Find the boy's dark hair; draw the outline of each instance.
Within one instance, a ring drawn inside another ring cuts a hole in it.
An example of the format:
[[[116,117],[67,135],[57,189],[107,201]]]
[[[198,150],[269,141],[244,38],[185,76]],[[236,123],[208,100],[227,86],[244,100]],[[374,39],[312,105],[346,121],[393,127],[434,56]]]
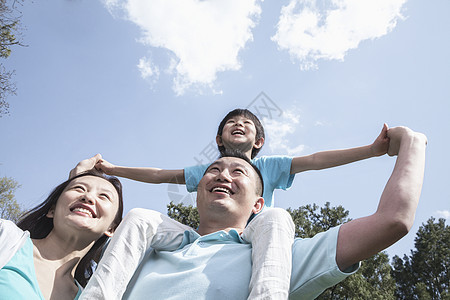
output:
[[[240,151],[236,149],[225,149],[221,154],[220,158],[225,157],[234,157],[242,159],[246,161],[254,169],[258,176],[259,180],[257,183],[256,187],[256,191],[257,195],[262,196],[264,192],[264,183],[262,175],[260,171],[251,161],[245,154]]]
[[[47,217],[47,213],[56,206],[57,201],[65,189],[71,181],[77,178],[85,176],[94,176],[102,178],[106,180],[112,184],[117,192],[119,197],[119,203],[118,210],[112,224],[112,229],[116,229],[122,219],[123,209],[123,205],[122,186],[119,180],[113,176],[109,176],[99,172],[93,171],[87,171],[69,179],[57,186],[50,194],[45,201],[29,211],[24,213],[16,225],[23,230],[29,231],[31,239],[41,239],[46,237],[53,229],[53,219]],[[88,252],[80,261],[75,272],[75,278],[84,288],[93,273],[92,267],[94,262],[98,263],[104,246],[105,246],[108,238],[105,234],[97,240]]]
[[[229,112],[224,118],[219,125],[217,133],[218,134],[216,135],[221,137],[223,133],[223,129],[227,121],[232,118],[236,116],[242,116],[247,118],[251,120],[254,124],[256,128],[256,135],[255,139],[257,140],[261,138],[265,138],[264,128],[263,127],[260,121],[257,116],[247,109],[233,109],[235,110]],[[253,147],[251,157],[253,159],[258,153],[261,149],[262,147],[257,149]],[[221,154],[225,150],[225,146],[218,146],[218,148]]]

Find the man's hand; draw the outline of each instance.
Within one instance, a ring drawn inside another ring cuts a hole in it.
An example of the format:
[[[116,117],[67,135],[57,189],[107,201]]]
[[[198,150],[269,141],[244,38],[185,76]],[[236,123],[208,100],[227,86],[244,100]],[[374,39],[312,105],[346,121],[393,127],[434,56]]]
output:
[[[101,154],[98,154],[94,156],[88,159],[83,160],[78,163],[75,168],[70,171],[69,175],[69,179],[81,173],[95,168],[96,164],[103,160]]]
[[[415,132],[412,130],[408,128],[403,126],[398,126],[400,127],[395,127],[388,130],[387,135],[390,139],[388,154],[389,156],[393,156],[398,155],[400,148],[401,142],[405,137],[409,137],[415,139],[422,139],[427,145],[427,139],[425,135],[421,133],[417,132]]]
[[[385,123],[380,134],[372,144],[371,149],[373,156],[380,156],[385,154],[388,153],[390,139],[387,133],[389,129],[387,124]]]

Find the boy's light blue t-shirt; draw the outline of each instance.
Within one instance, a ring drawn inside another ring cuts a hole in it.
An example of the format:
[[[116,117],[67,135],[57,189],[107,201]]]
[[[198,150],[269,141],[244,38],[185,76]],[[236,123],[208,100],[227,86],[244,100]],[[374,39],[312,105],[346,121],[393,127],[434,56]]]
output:
[[[275,189],[281,189],[285,190],[291,187],[295,174],[290,174],[290,172],[292,161],[292,157],[286,156],[263,156],[252,160],[252,161],[260,171],[262,175],[264,183],[264,192],[263,197],[265,201],[265,206],[270,207],[274,207],[274,196],[273,194]],[[209,164],[204,165],[198,165],[185,168],[184,172],[186,187],[189,192],[196,192],[198,184],[203,176]]]
[[[252,246],[243,240],[233,228],[229,233],[221,231],[202,236],[192,230],[185,231],[183,242],[178,250],[172,251],[155,251],[151,249],[147,252],[140,266],[129,284],[123,299],[172,299],[176,300],[193,299],[241,300],[248,299],[252,265]],[[294,240],[292,255],[292,271],[289,299],[314,299],[327,288],[334,285],[358,270],[359,264],[356,264],[344,272],[340,271],[336,263],[336,249],[339,227],[335,227],[312,238]]]

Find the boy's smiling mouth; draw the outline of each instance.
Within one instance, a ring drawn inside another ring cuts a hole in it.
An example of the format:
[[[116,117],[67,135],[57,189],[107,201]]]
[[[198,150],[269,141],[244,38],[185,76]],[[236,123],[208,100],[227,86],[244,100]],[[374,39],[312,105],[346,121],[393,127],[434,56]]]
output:
[[[232,135],[245,135],[244,131],[240,129],[235,129],[237,130],[232,131]]]

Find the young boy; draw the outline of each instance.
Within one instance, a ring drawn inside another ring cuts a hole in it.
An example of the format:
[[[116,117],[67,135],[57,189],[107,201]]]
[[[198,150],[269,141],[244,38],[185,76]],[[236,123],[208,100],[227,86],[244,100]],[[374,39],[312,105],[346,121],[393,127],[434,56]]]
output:
[[[267,156],[255,158],[263,145],[265,136],[262,124],[254,114],[245,109],[237,109],[228,113],[219,125],[216,141],[221,152],[227,149],[234,149],[243,152],[256,165],[263,175],[265,205],[272,209],[266,209],[250,222],[241,237],[252,243],[252,272],[249,299],[288,299],[291,265],[291,248],[294,236],[294,225],[289,215],[284,209],[274,208],[273,193],[274,189],[287,189],[291,186],[296,173],[333,167],[380,155],[387,153],[389,142],[387,135],[387,125],[385,124],[380,134],[371,145],[348,149],[319,152],[311,155],[295,157],[281,156]],[[85,290],[87,298],[97,297],[101,298],[120,297],[146,251],[150,247],[162,250],[175,250],[180,244],[186,227],[157,212],[134,208],[126,217],[114,236],[96,272]],[[77,174],[83,167],[90,168],[94,166],[108,174],[150,183],[173,183],[186,184],[188,191],[194,192],[208,165],[200,165],[178,170],[166,170],[154,168],[135,168],[116,166],[102,159],[98,155],[85,162],[86,166],[78,166],[72,171]],[[107,289],[110,284],[114,285],[114,290]],[[115,277],[108,280],[108,275]]]

